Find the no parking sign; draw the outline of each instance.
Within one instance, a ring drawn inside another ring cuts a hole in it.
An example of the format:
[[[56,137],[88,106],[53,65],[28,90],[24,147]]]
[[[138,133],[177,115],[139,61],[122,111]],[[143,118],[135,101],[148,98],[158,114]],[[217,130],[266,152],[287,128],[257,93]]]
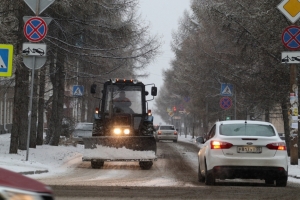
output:
[[[220,100],[220,107],[225,110],[230,109],[232,106],[232,102],[231,98],[227,97],[222,97]]]
[[[46,37],[47,31],[47,23],[40,17],[33,17],[26,21],[26,22],[24,26],[24,34],[27,39],[32,42],[38,42],[42,40]]]

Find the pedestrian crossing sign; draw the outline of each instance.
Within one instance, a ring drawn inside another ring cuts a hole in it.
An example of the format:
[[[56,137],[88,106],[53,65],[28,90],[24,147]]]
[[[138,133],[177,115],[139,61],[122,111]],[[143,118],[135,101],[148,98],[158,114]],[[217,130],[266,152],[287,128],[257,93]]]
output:
[[[83,96],[84,92],[84,86],[78,85],[74,85],[73,88],[73,96]]]
[[[233,94],[233,86],[232,84],[222,83],[221,86],[221,96],[232,96]]]
[[[0,44],[0,77],[8,77],[12,76],[12,72],[13,54],[13,45],[9,44]]]

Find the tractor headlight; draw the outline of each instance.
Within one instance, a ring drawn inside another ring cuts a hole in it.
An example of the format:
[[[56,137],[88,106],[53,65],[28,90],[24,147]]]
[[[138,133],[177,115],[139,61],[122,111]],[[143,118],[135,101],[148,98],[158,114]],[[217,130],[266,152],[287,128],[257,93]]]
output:
[[[114,134],[121,134],[121,129],[120,128],[116,128],[113,130]]]
[[[130,129],[124,129],[124,134],[126,135],[130,134]]]

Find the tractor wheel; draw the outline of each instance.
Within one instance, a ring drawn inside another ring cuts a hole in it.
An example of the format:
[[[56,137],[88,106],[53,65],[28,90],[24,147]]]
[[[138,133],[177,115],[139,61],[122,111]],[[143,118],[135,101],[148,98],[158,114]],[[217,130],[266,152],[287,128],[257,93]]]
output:
[[[147,135],[148,136],[153,135],[154,131],[154,128],[152,123],[144,122],[142,128],[141,132],[143,136]]]
[[[104,161],[96,160],[92,160],[91,163],[92,168],[95,169],[99,169],[104,165]]]
[[[92,136],[102,136],[103,134],[103,124],[102,120],[96,119],[94,122],[92,134]]]
[[[152,161],[140,161],[139,164],[141,168],[141,169],[146,170],[148,170],[152,167],[153,163]]]

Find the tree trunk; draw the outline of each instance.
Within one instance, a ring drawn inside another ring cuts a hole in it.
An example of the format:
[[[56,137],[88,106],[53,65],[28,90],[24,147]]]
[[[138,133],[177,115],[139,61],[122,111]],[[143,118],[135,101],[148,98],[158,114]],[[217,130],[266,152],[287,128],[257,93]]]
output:
[[[269,108],[266,108],[265,111],[265,120],[266,122],[270,122],[270,117]]]
[[[283,104],[281,105],[282,109],[282,113],[284,125],[285,140],[287,147],[287,152],[289,156],[290,154],[290,131],[288,115],[288,108],[287,104],[290,102],[286,101],[281,103]]]
[[[50,118],[48,125],[48,133],[47,137],[49,138],[49,144],[51,144],[53,139],[54,134],[58,131],[56,128],[55,120],[57,119],[57,99],[58,97],[57,92],[57,88],[56,73],[57,73],[55,60],[54,57],[52,57],[50,65],[50,78],[52,85],[52,98]]]
[[[43,143],[44,122],[44,106],[45,102],[44,98],[45,88],[45,77],[46,67],[42,67],[40,71],[39,92],[38,109],[38,120],[37,135],[36,144],[38,145],[42,145]]]
[[[52,112],[50,122],[50,127],[49,127],[51,138],[49,144],[53,146],[58,146],[61,133],[62,129],[63,109],[64,97],[64,83],[65,79],[64,68],[64,54],[60,53],[58,53],[57,58],[57,62],[53,65],[54,71],[55,73],[51,75],[51,81],[53,85],[53,93],[52,108]]]
[[[28,82],[29,70],[22,64],[20,60],[16,58],[14,63],[15,73],[15,81],[14,100],[13,115],[11,135],[10,148],[9,153],[16,154],[18,149],[23,150],[27,149],[28,111]],[[22,36],[21,31],[23,28],[23,14],[25,3],[23,2],[17,2],[19,3],[10,4],[11,8],[9,9],[14,11],[13,15],[18,19],[18,30],[11,33],[16,33],[11,37],[16,37],[12,43],[14,43],[14,53],[16,57],[21,50]]]

